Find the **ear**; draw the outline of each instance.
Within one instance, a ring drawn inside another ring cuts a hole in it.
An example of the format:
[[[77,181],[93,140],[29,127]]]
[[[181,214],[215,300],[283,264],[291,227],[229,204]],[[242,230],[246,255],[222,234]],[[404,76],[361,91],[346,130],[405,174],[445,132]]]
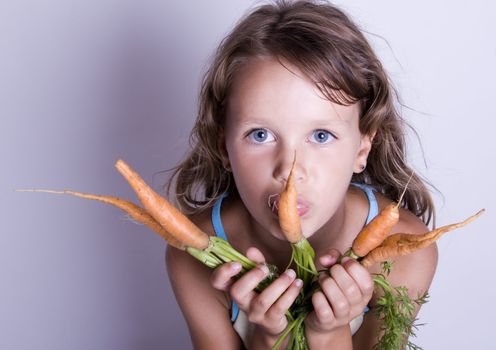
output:
[[[231,169],[227,150],[225,140],[225,133],[223,128],[219,128],[219,135],[217,143],[217,147],[220,157],[221,155],[222,163],[223,167],[228,171]]]
[[[360,145],[357,154],[354,166],[353,173],[360,173],[364,171],[366,167],[367,163],[367,159],[369,154],[372,147],[373,140],[375,136],[376,132],[369,134],[362,134],[361,136]]]

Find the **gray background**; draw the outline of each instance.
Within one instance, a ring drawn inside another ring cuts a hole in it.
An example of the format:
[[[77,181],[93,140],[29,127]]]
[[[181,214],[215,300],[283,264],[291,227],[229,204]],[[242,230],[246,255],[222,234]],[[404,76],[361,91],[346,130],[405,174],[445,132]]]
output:
[[[165,180],[164,170],[176,164],[186,152],[188,135],[194,119],[200,78],[217,43],[254,1],[190,1],[182,3],[162,0],[42,0],[2,1],[0,7],[0,349],[187,349],[192,346],[168,281],[163,260],[165,243],[145,228],[131,223],[116,209],[86,200],[52,195],[14,192],[16,188],[70,189],[135,199],[127,185],[113,168],[114,161],[121,156],[158,189]],[[369,36],[401,94],[406,118],[418,131],[423,149],[411,132],[409,153],[416,170],[434,183],[442,194],[434,193],[439,225],[455,222],[484,207],[489,211],[478,221],[441,239],[438,271],[431,290],[431,300],[420,313],[421,322],[428,323],[419,330],[418,343],[427,349],[495,349],[493,329],[496,290],[493,270],[494,222],[494,113],[496,69],[495,7],[491,1],[414,1],[338,1],[364,29],[381,36]]]

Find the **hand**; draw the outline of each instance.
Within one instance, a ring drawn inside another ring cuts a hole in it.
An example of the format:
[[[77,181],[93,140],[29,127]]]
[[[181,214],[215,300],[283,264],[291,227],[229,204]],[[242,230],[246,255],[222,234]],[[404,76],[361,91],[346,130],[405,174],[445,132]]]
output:
[[[282,274],[260,293],[254,291],[258,284],[267,277],[269,271],[265,264],[265,260],[262,253],[257,248],[250,248],[247,252],[247,257],[260,264],[257,268],[250,270],[237,280],[232,279],[239,273],[241,266],[238,262],[224,264],[214,270],[211,280],[212,284],[216,289],[229,292],[231,299],[237,303],[239,307],[247,316],[249,321],[257,325],[263,331],[272,336],[280,334],[286,327],[288,323],[285,314],[297,297],[300,291],[302,284],[301,280],[296,278],[294,270],[288,270]]]
[[[370,300],[373,292],[374,285],[369,272],[356,261],[345,257],[340,264],[336,263],[341,254],[336,250],[331,250],[327,254],[320,257],[319,261],[322,266],[329,269],[330,276],[326,274],[320,275],[319,282],[322,290],[315,292],[312,298],[312,302],[314,309],[308,316],[305,321],[305,326],[316,332],[322,333],[331,331],[348,324],[353,319],[361,314]]]

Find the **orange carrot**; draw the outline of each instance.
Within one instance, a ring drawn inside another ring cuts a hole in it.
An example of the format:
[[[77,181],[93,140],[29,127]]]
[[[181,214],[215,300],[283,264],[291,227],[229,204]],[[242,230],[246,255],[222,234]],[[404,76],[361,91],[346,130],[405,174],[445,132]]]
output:
[[[69,190],[57,191],[53,190],[34,189],[30,190],[16,190],[20,192],[41,192],[59,194],[66,194],[76,196],[82,198],[99,201],[108,204],[110,204],[126,212],[133,219],[147,226],[166,240],[167,240],[169,244],[179,249],[183,250],[185,249],[185,245],[174,237],[155,221],[155,219],[151,216],[142,208],[131,202],[115,197],[83,193]]]
[[[290,172],[290,173],[287,179],[285,188],[280,195],[278,206],[278,210],[279,224],[287,240],[291,243],[297,243],[303,238],[302,231],[297,208],[297,192],[294,184],[293,175],[296,159],[296,153],[295,155]]]
[[[415,234],[397,233],[388,237],[377,247],[371,251],[361,260],[361,264],[366,267],[368,267],[378,262],[382,262],[395,257],[410,254],[417,250],[427,247],[433,243],[445,233],[466,225],[474,220],[484,212],[484,208],[480,211],[461,222],[444,226],[423,234]]]
[[[128,165],[124,161],[119,159],[115,165],[117,169],[123,176],[131,186],[145,209],[165,230],[169,232],[186,246],[195,248],[199,250],[203,250],[209,246],[209,236],[201,230],[176,208],[165,199],[158,194]]]
[[[152,190],[137,173],[122,160],[118,160],[115,165],[118,170],[125,178],[134,190],[144,207],[143,209],[130,202],[114,197],[88,194],[72,191],[26,190],[34,192],[47,192],[72,195],[84,198],[91,199],[114,205],[127,212],[132,218],[146,225],[166,239],[175,247],[184,250],[210,268],[215,268],[224,263],[236,261],[240,263],[242,267],[240,275],[256,267],[257,264],[236,250],[226,241],[220,237],[212,236],[210,237],[199,228],[177,209],[165,199]],[[266,287],[270,282],[278,276],[277,267],[267,264],[270,273],[255,289],[259,291]]]
[[[392,203],[387,206],[361,230],[355,239],[352,245],[352,250],[355,255],[359,257],[363,257],[373,249],[380,245],[393,227],[398,223],[399,217],[399,211],[397,203]]]
[[[392,203],[387,206],[362,229],[352,243],[352,252],[358,257],[362,257],[369,253],[373,249],[380,245],[389,234],[391,230],[399,221],[399,206],[405,193],[411,177],[410,177],[397,203]]]
[[[306,238],[303,236],[297,206],[297,192],[294,183],[293,174],[296,162],[296,152],[295,154],[291,169],[286,182],[286,185],[279,198],[278,214],[279,220],[279,224],[287,240],[291,243],[292,253],[291,260],[288,266],[293,262],[296,264],[296,274],[303,282],[303,286],[301,290],[302,296],[311,286],[311,282],[318,273],[314,262],[315,254],[314,250]]]

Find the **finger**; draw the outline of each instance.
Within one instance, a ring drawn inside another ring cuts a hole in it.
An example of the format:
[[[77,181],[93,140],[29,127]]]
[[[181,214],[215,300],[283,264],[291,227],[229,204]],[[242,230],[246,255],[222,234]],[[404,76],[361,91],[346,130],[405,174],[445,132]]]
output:
[[[350,276],[354,280],[361,291],[364,298],[369,298],[373,295],[374,285],[372,277],[367,269],[365,268],[356,261],[350,259],[343,262],[343,266],[346,270]]]
[[[324,268],[328,268],[335,264],[338,260],[341,255],[339,251],[335,249],[332,249],[327,252],[321,256],[319,257],[318,262],[320,266]]]
[[[273,306],[273,305],[289,287],[296,277],[295,270],[289,269],[284,273],[282,274],[275,280],[266,288],[265,288],[255,300],[252,306],[252,312],[259,315],[265,314],[269,308]]]
[[[211,283],[213,287],[219,290],[227,291],[234,281],[233,277],[237,275],[241,270],[241,264],[238,262],[232,262],[230,263],[225,263],[218,267],[214,270],[211,275]]]
[[[234,283],[231,288],[230,291],[231,298],[239,304],[240,308],[244,309],[248,308],[249,305],[255,296],[258,295],[254,290],[262,280],[266,278],[269,272],[269,270],[266,265],[261,265],[244,274],[241,278]]]
[[[295,279],[286,290],[279,298],[271,307],[267,313],[268,316],[273,319],[283,318],[287,310],[291,307],[298,296],[303,285],[303,281],[300,279]]]
[[[322,291],[316,291],[312,296],[312,302],[314,309],[315,315],[321,323],[331,323],[335,318],[331,307],[326,297]]]
[[[338,286],[336,282],[333,278],[325,277],[320,279],[320,284],[325,295],[332,309],[335,318],[343,318],[348,317],[350,310],[350,305],[347,299],[343,293]]]
[[[362,292],[355,280],[341,264],[337,264],[332,266],[330,270],[331,275],[334,280],[344,295],[352,305],[361,302],[363,297]]]
[[[265,259],[261,251],[258,249],[254,247],[249,247],[246,252],[246,256],[250,259],[259,264],[263,264],[265,263]]]

